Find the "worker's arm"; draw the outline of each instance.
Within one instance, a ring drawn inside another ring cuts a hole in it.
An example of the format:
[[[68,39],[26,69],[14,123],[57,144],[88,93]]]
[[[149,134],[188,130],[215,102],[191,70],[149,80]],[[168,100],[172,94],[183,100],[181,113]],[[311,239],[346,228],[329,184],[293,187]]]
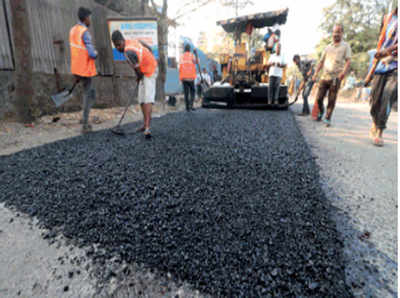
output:
[[[305,85],[305,82],[307,82],[303,79],[300,84],[300,85],[298,89],[298,94],[300,94],[300,93],[303,89]]]
[[[324,64],[325,59],[325,55],[324,55],[321,60],[318,64],[316,68],[315,72],[312,78],[313,81],[315,82],[317,80],[317,76],[320,71],[322,68]]]
[[[346,75],[347,74],[349,69],[350,69],[351,59],[349,58],[347,59],[346,60],[345,66],[343,70],[339,75],[339,77],[338,75],[339,80],[343,80],[343,79]]]
[[[275,65],[276,63],[275,64],[274,59],[271,59],[271,56],[269,60],[268,59],[267,67],[270,67]]]
[[[377,59],[381,59],[388,56],[392,55],[397,56],[397,49],[398,43],[396,42],[395,44],[385,49],[383,49],[379,51],[375,54],[375,58]]]
[[[93,59],[96,59],[98,55],[98,53],[94,47],[94,46],[92,42],[91,34],[90,34],[89,30],[86,30],[83,35],[83,41],[85,45],[87,50],[88,50],[89,57]]]
[[[199,64],[199,61],[197,51],[198,50],[194,49],[193,52],[195,55],[194,59],[193,60],[194,65],[195,64]]]
[[[128,62],[132,68],[133,68],[136,73],[137,77],[137,81],[139,81],[143,78],[143,74],[140,69],[140,66],[138,57],[134,51],[126,51],[125,54],[126,57]]]
[[[339,80],[342,81],[348,72],[350,68],[351,60],[351,49],[349,45],[347,45],[347,46],[344,59],[345,59],[345,66],[343,70],[338,76]]]
[[[281,63],[278,63],[278,67],[279,67],[283,68],[287,66],[286,65],[285,61],[281,61]]]

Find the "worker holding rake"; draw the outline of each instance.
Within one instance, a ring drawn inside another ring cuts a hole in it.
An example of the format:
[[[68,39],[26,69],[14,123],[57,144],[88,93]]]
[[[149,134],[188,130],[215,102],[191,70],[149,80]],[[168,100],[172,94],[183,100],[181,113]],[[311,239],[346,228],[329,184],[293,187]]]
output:
[[[139,40],[125,40],[122,34],[118,29],[112,33],[112,41],[115,47],[119,52],[124,53],[127,62],[135,71],[137,76],[138,90],[138,101],[141,107],[144,119],[143,127],[138,129],[139,132],[143,132],[146,138],[151,138],[150,125],[151,120],[152,106],[155,102],[155,98],[157,70],[157,62],[150,47],[145,43]]]

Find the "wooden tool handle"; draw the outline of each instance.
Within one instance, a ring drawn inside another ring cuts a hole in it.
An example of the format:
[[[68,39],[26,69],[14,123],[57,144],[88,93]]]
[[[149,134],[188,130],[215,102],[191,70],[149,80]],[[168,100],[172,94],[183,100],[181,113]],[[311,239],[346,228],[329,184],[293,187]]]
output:
[[[367,75],[364,81],[364,86],[367,87],[371,81],[374,75],[374,73],[378,64],[379,60],[375,58],[373,61],[373,62],[372,66]]]

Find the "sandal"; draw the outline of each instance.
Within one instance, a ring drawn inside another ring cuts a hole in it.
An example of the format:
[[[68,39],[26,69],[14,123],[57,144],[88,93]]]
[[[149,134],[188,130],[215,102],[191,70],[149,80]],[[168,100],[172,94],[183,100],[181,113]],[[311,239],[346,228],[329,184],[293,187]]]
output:
[[[382,138],[378,137],[377,137],[373,140],[373,144],[376,146],[381,147],[384,145],[384,142]]]
[[[146,139],[150,139],[152,137],[151,133],[149,129],[145,129],[144,134],[144,135]]]

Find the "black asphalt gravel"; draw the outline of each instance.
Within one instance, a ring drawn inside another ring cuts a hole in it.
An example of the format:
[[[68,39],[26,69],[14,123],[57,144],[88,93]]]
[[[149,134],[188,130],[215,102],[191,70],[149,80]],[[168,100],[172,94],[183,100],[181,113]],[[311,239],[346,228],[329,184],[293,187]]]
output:
[[[203,293],[214,296],[239,297],[279,296],[350,297],[351,293],[344,283],[343,245],[335,226],[329,215],[330,207],[320,187],[318,169],[290,111],[198,110],[194,112],[169,114],[153,121],[153,139],[146,141],[141,134],[118,137],[106,130],[53,143],[0,158],[0,200],[29,215],[37,217],[42,225],[51,231],[45,236],[52,239],[60,233],[80,246],[92,247],[96,244],[104,250],[89,250],[88,255],[102,264],[114,256],[129,263],[135,262],[158,272],[169,272],[178,280],[187,282]],[[125,129],[133,129],[139,124],[129,124]]]

